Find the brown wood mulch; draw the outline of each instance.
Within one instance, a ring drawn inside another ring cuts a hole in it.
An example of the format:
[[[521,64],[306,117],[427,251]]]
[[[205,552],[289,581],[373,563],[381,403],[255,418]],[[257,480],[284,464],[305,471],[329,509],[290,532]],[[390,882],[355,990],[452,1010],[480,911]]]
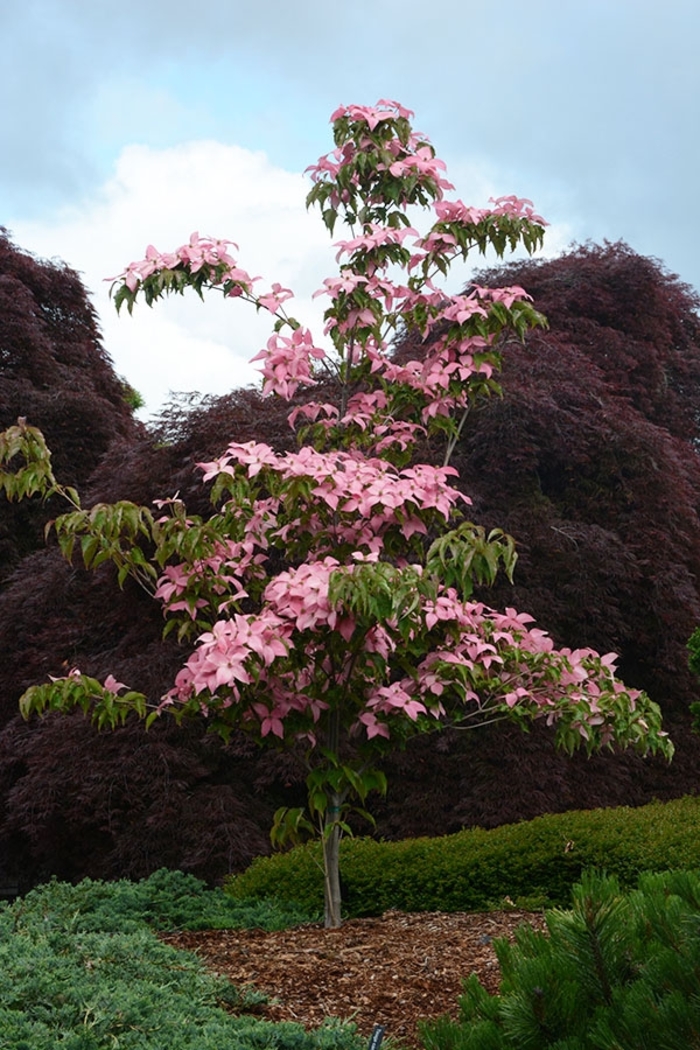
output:
[[[369,1039],[375,1024],[385,1025],[385,1037],[393,1037],[396,1045],[413,1048],[421,1046],[417,1031],[417,1021],[448,1014],[456,1018],[463,980],[475,972],[489,991],[497,992],[500,976],[492,939],[513,936],[515,929],[524,922],[543,930],[544,916],[520,911],[501,911],[481,914],[437,913],[406,914],[391,911],[378,918],[348,920],[338,929],[327,929],[315,924],[269,933],[258,930],[185,932],[162,935],[162,939],[173,946],[196,952],[210,969],[229,978],[238,988],[247,985],[270,996],[270,1001],[261,1008],[258,1015],[272,1021],[296,1021],[311,1029],[330,1017],[354,1021],[361,1036]]]

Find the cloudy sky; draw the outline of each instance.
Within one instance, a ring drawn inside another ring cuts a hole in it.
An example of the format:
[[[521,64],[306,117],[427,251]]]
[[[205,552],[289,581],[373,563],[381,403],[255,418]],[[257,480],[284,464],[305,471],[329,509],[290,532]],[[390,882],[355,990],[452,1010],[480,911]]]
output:
[[[381,96],[396,99],[416,112],[415,125],[432,139],[462,200],[483,206],[491,195],[511,193],[531,198],[550,223],[547,251],[554,255],[573,241],[625,239],[636,251],[656,257],[700,290],[697,205],[700,146],[700,7],[696,0],[446,0],[436,4],[399,0],[273,0],[255,4],[233,0],[20,0],[0,0],[0,221],[18,245],[43,257],[63,259],[82,274],[100,315],[105,343],[119,373],[143,394],[152,413],[175,391],[222,392],[256,379],[248,360],[266,342],[270,324],[239,302],[178,300],[116,319],[104,282],[153,243],[163,251],[177,247],[195,230],[236,240],[243,268],[296,289],[295,315],[316,327],[322,306],[310,297],[334,266],[334,251],[318,217],[304,211],[304,168],[332,148],[328,118],[339,103],[374,103]]]

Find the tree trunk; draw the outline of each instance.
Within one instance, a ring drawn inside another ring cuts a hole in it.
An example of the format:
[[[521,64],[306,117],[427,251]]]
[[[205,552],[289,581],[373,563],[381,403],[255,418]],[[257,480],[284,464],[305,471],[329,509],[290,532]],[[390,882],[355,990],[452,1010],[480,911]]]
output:
[[[341,910],[341,897],[339,867],[339,854],[340,828],[337,822],[340,799],[333,795],[325,817],[325,833],[323,839],[324,880],[324,924],[326,928],[337,928],[342,924]]]

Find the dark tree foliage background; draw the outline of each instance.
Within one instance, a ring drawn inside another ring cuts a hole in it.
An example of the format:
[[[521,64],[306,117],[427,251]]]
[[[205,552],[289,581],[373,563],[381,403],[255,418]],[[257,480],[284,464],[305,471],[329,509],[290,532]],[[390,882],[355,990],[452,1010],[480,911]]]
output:
[[[649,692],[669,714],[685,710],[699,686],[687,667],[686,640],[700,618],[700,456],[700,327],[698,295],[654,261],[634,254],[625,244],[583,247],[553,261],[527,262],[482,275],[489,283],[518,283],[527,289],[551,323],[548,331],[531,332],[525,346],[509,345],[504,354],[503,396],[474,414],[455,462],[465,489],[474,499],[474,515],[486,525],[499,525],[516,537],[520,556],[513,588],[502,580],[485,600],[527,609],[551,632],[558,644],[618,651],[624,680]]]
[[[173,640],[162,641],[163,620],[158,605],[130,580],[120,592],[111,567],[103,566],[95,574],[67,565],[53,545],[26,557],[0,594],[0,643],[8,658],[0,664],[0,837],[6,880],[28,885],[58,873],[62,878],[144,876],[161,866],[178,867],[212,879],[247,865],[253,856],[268,850],[273,811],[286,796],[287,785],[301,780],[295,756],[262,754],[244,737],[225,748],[207,733],[204,720],[182,729],[166,718],[147,733],[137,722],[113,733],[96,733],[81,717],[50,716],[26,726],[17,714],[17,699],[28,685],[77,667],[100,678],[109,673],[156,698],[166,690],[187,655]],[[179,398],[157,420],[153,433],[112,444],[89,483],[82,488],[83,505],[126,498],[149,506],[152,500],[179,492],[193,512],[206,513],[210,505],[195,464],[220,452],[227,439],[250,440],[264,433],[279,449],[296,441],[286,421],[287,407],[261,398],[254,390],[241,390],[220,398]]]
[[[505,528],[517,538],[520,556],[513,586],[504,581],[480,597],[491,605],[530,611],[560,644],[618,651],[624,680],[648,691],[661,705],[679,752],[671,766],[626,755],[567,758],[553,753],[549,732],[494,728],[471,734],[452,731],[417,741],[389,762],[389,795],[374,807],[381,834],[392,837],[453,831],[464,825],[493,825],[569,808],[641,803],[698,791],[700,741],[688,731],[687,707],[698,691],[687,666],[685,642],[700,619],[700,460],[696,452],[700,403],[700,327],[697,295],[657,264],[620,244],[579,248],[554,261],[520,263],[480,275],[479,283],[523,284],[549,319],[550,328],[504,348],[503,399],[493,399],[473,412],[453,461],[478,523]],[[166,863],[214,880],[266,850],[272,811],[301,782],[301,767],[293,754],[259,752],[243,738],[225,747],[207,735],[205,722],[180,729],[164,720],[146,734],[137,723],[113,734],[97,734],[80,718],[50,718],[26,726],[16,714],[18,697],[26,686],[74,666],[99,677],[109,673],[157,698],[169,685],[186,655],[172,640],[161,642],[162,618],[154,602],[130,583],[120,593],[107,566],[94,575],[66,565],[51,547],[24,558],[0,596],[0,841],[7,871],[29,883],[56,873],[64,877],[142,875]],[[282,450],[295,442],[286,422],[288,408],[248,388],[217,398],[180,398],[164,411],[149,435],[124,429],[82,491],[85,503],[125,498],[144,503],[179,491],[192,510],[206,514],[208,503],[194,464],[218,454],[229,440],[263,440]],[[422,350],[408,339],[396,353],[416,357]],[[61,463],[61,430],[48,439]],[[110,367],[98,344],[93,344],[100,366]]]
[[[42,429],[53,454],[54,471],[64,484],[82,487],[114,440],[134,438],[141,430],[125,398],[125,385],[114,373],[109,356],[102,347],[95,312],[78,275],[66,266],[39,260],[13,245],[6,230],[0,227],[0,430],[12,425],[21,417]],[[0,500],[0,584],[24,555],[43,544],[42,527],[59,506],[41,507],[37,502],[14,505]]]

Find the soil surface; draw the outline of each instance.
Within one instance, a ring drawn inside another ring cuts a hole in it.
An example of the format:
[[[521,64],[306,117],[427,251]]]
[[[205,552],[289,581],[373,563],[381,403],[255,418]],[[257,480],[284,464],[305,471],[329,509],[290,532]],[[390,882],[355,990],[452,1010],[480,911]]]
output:
[[[348,920],[338,929],[327,930],[316,924],[270,933],[258,930],[186,932],[161,935],[165,942],[197,953],[212,970],[229,978],[237,987],[251,985],[270,996],[269,1003],[260,1008],[260,1016],[273,1021],[293,1020],[309,1028],[319,1026],[328,1016],[354,1022],[362,1036],[368,1040],[376,1023],[385,1026],[385,1035],[404,1047],[420,1047],[416,1021],[448,1014],[456,1018],[463,980],[475,972],[488,990],[496,993],[501,978],[492,939],[504,936],[511,938],[516,928],[524,922],[543,930],[543,915],[519,911],[466,914],[386,912],[382,917]]]

